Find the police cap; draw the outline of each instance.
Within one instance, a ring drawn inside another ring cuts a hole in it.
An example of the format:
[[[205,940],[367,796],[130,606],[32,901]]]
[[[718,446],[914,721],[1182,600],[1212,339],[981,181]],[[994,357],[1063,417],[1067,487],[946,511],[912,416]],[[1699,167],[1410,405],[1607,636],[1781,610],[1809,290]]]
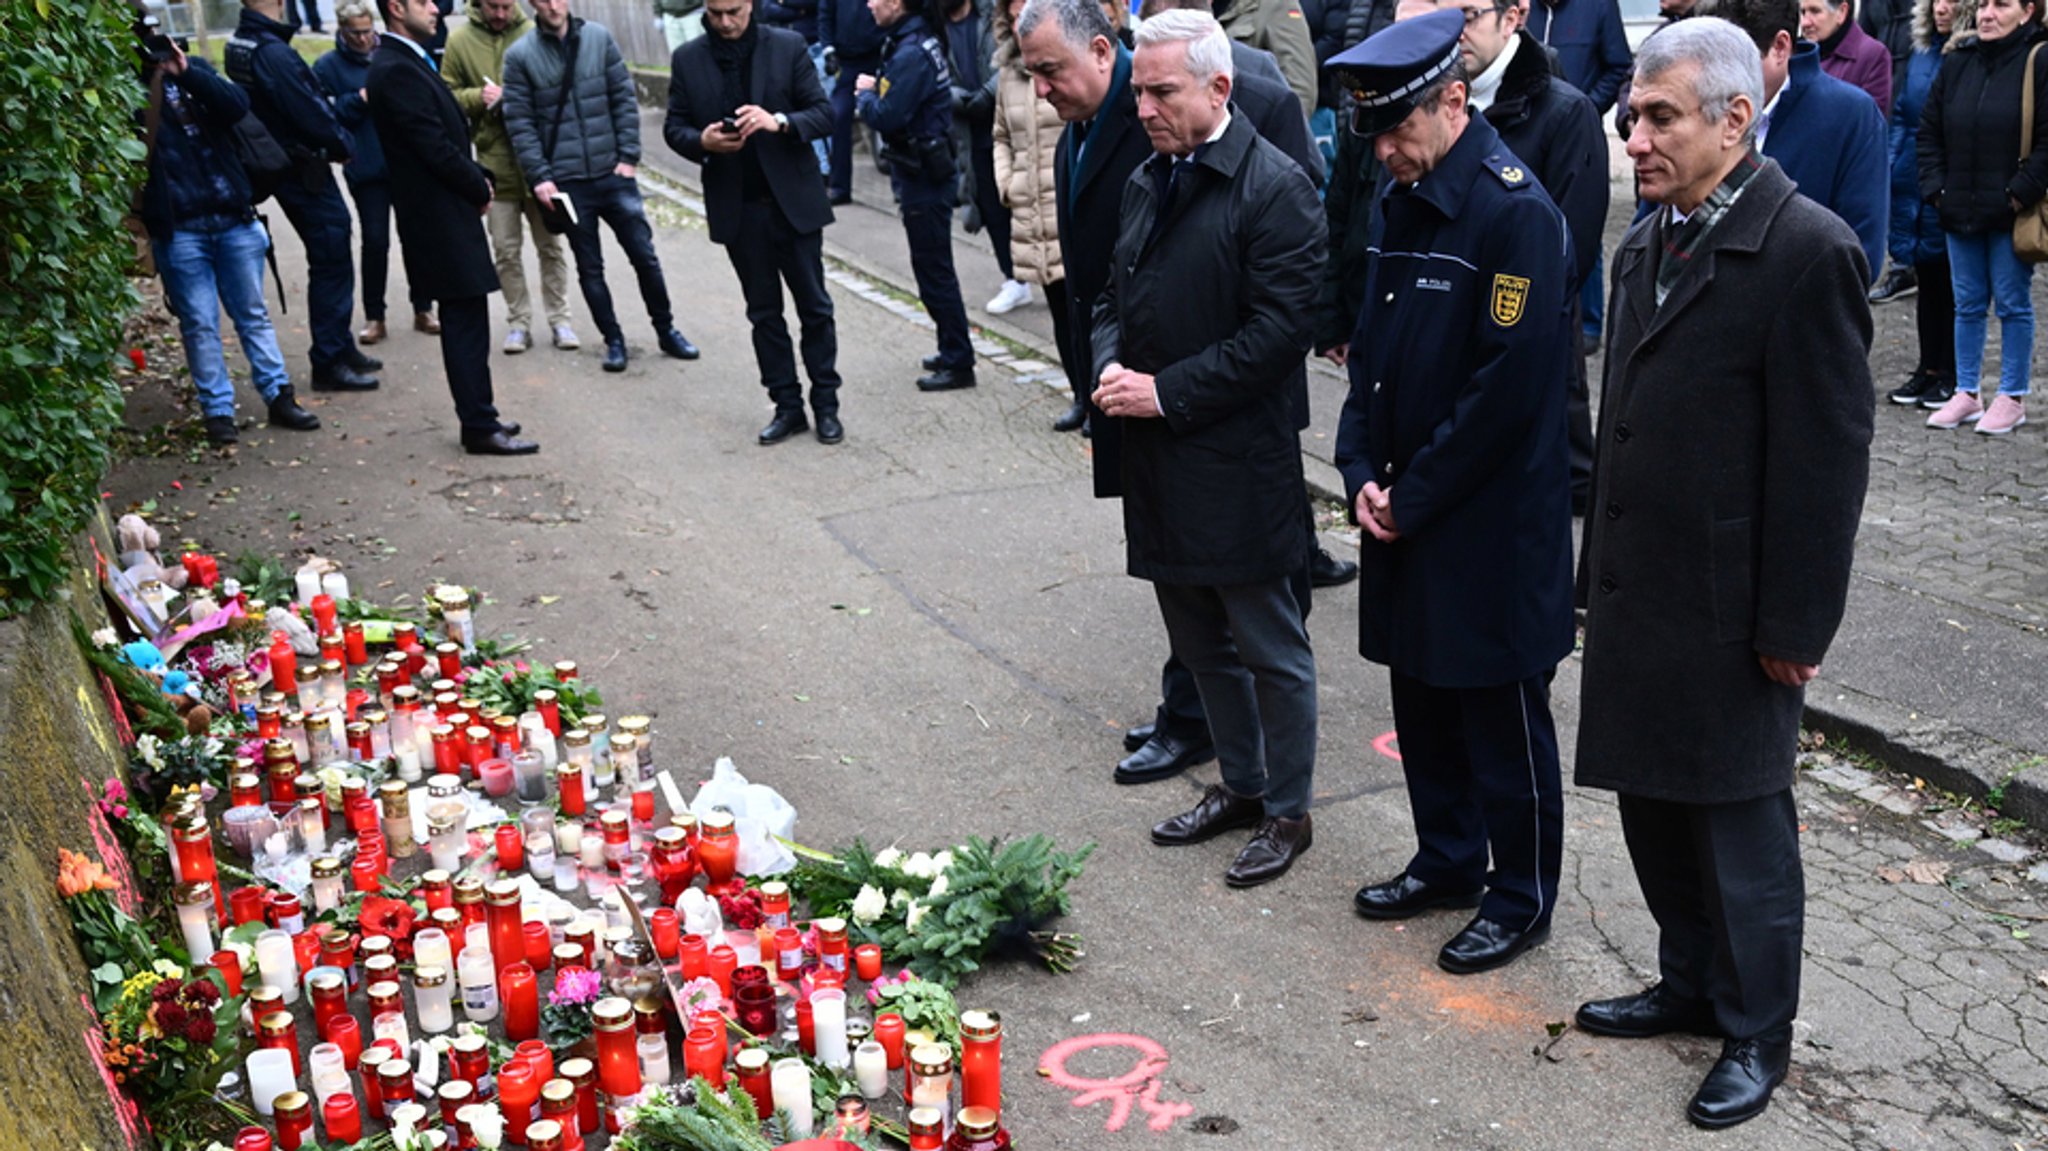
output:
[[[1360,136],[1374,136],[1398,126],[1416,107],[1417,99],[1459,62],[1459,41],[1465,24],[1463,11],[1457,8],[1445,8],[1389,26],[1329,60],[1327,65],[1351,94],[1353,103],[1351,130]]]

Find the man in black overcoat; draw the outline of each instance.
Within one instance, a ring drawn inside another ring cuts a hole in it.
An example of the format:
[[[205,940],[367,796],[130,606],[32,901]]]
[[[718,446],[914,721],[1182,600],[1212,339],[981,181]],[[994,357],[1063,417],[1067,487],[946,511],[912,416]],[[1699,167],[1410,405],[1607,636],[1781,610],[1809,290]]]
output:
[[[757,436],[762,446],[778,443],[810,427],[783,308],[784,283],[796,302],[818,440],[835,445],[844,437],[838,413],[835,322],[822,264],[822,229],[834,220],[810,142],[830,136],[833,112],[801,35],[755,22],[751,0],[708,0],[702,14],[709,34],[686,43],[673,53],[664,139],[672,150],[701,164],[710,238],[725,248],[741,284],[762,382],[775,406],[773,417]]]
[[[1200,843],[1235,828],[1257,828],[1224,877],[1237,888],[1268,882],[1284,874],[1313,841],[1309,808],[1316,743],[1316,670],[1293,578],[1307,566],[1294,395],[1310,340],[1309,326],[1326,244],[1323,216],[1314,188],[1301,168],[1229,109],[1232,68],[1228,39],[1211,15],[1184,10],[1161,13],[1138,30],[1129,81],[1148,111],[1141,121],[1156,154],[1126,184],[1109,281],[1095,307],[1091,345],[1095,407],[1122,427],[1121,485],[1130,575],[1152,581],[1175,655],[1195,674],[1223,775],[1194,808],[1155,826],[1152,839],[1161,846]]]
[[[500,287],[482,219],[493,196],[488,171],[471,159],[467,123],[449,88],[440,80],[426,50],[440,19],[434,0],[379,0],[387,30],[370,65],[367,84],[369,109],[386,154],[391,177],[391,197],[403,246],[417,254],[415,289],[440,302],[444,370],[461,425],[461,443],[470,454],[513,455],[538,452],[538,443],[517,438],[518,425],[502,421],[493,403],[488,296]]]
[[[1579,590],[1586,615],[1575,782],[1618,792],[1621,825],[1647,906],[1658,924],[1660,982],[1643,993],[1582,1004],[1577,1024],[1592,1033],[1635,1038],[1682,1031],[1723,1037],[1722,1053],[1686,1109],[1695,1125],[1726,1128],[1761,1113],[1788,1068],[1799,990],[1805,900],[1792,786],[1804,684],[1816,676],[1843,614],[1867,474],[1875,395],[1866,360],[1872,333],[1866,258],[1847,224],[1797,191],[1778,165],[1752,149],[1764,78],[1740,51],[1754,45],[1730,23],[1705,17],[1670,25],[1644,42],[1628,102],[1635,124],[1627,145],[1649,213],[1629,231],[1613,264],[1610,344]]]

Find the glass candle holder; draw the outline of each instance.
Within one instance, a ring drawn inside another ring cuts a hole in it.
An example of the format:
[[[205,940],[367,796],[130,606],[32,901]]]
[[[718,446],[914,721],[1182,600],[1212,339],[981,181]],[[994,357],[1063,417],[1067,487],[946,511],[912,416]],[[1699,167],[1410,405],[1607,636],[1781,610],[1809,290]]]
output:
[[[547,786],[548,774],[544,758],[538,751],[529,749],[520,751],[511,758],[517,797],[522,803],[541,803],[547,799]]]
[[[838,988],[820,988],[813,991],[810,1000],[812,1008],[814,1039],[818,1058],[825,1066],[836,1070],[846,1068],[851,1061],[846,1039],[845,991]]]
[[[423,1031],[429,1034],[439,1034],[448,1031],[454,1024],[452,1005],[452,989],[449,985],[447,967],[422,965],[416,968],[414,978],[416,1012]]]
[[[273,929],[262,932],[256,937],[254,952],[262,984],[280,992],[284,1003],[288,1005],[297,1002],[299,995],[299,976],[293,943],[290,935],[284,931]]]
[[[650,1086],[666,1086],[670,1081],[670,1063],[666,1036],[661,1034],[640,1034],[636,1036],[636,1051],[643,1083]],[[715,1086],[723,1086],[723,1063],[711,1069],[715,1074],[706,1074],[706,1078],[712,1079]]]
[[[810,1139],[814,1129],[814,1116],[811,1092],[811,1074],[808,1067],[800,1058],[786,1058],[774,1062],[771,1069],[771,1091],[774,1108],[787,1113],[790,1119],[789,1128],[785,1133],[793,1140]]]
[[[888,1070],[886,1054],[880,1042],[870,1038],[861,1043],[852,1055],[855,1077],[863,1097],[872,1101],[880,1098],[887,1092]]]

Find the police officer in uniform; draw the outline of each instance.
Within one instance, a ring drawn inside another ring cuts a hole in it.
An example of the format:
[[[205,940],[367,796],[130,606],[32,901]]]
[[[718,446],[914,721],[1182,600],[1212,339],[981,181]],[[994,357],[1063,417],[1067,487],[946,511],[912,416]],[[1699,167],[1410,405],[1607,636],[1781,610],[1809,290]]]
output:
[[[1377,241],[1368,251],[1364,303],[1349,345],[1350,390],[1342,412],[1336,453],[1355,519],[1367,532],[1361,548],[1361,651],[1390,669],[1392,702],[1419,847],[1402,874],[1358,891],[1355,906],[1368,919],[1402,919],[1436,907],[1478,907],[1477,916],[1439,951],[1438,964],[1463,975],[1500,967],[1547,938],[1557,895],[1563,813],[1557,744],[1548,704],[1548,681],[1574,643],[1566,409],[1575,279],[1566,221],[1527,168],[1469,106],[1458,52],[1464,12],[1452,7],[1388,28],[1330,61],[1354,94],[1352,131],[1369,138],[1389,177],[1381,184]]]
[[[920,300],[937,327],[938,352],[922,361],[927,373],[916,381],[920,390],[931,392],[973,387],[976,383],[968,323],[953,260],[950,220],[957,193],[957,176],[951,142],[951,77],[943,45],[931,32],[925,16],[906,7],[918,0],[868,0],[868,8],[886,36],[880,77],[862,74],[856,80],[858,116],[882,137],[893,188],[898,199]]]

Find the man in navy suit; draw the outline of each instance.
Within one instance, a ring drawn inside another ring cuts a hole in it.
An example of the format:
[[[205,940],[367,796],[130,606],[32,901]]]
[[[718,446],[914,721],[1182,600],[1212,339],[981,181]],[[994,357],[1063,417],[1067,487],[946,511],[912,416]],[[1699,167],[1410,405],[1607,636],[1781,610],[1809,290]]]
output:
[[[371,62],[367,82],[369,109],[390,165],[392,201],[403,245],[418,254],[419,290],[441,303],[443,367],[461,424],[461,443],[470,454],[515,455],[537,453],[539,444],[517,438],[519,424],[502,421],[495,407],[490,369],[488,296],[500,287],[482,220],[494,193],[488,171],[471,159],[466,119],[426,49],[441,19],[433,0],[379,0],[387,31]]]

